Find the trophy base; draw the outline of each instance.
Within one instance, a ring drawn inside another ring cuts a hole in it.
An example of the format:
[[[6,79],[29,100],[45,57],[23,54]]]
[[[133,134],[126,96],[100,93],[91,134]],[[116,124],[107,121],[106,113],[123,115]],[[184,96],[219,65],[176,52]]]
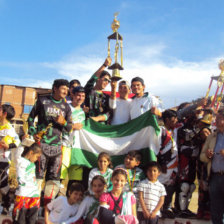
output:
[[[121,77],[115,77],[115,76],[110,79],[113,81],[118,81],[122,79]]]
[[[27,137],[22,140],[22,145],[25,146],[30,147],[34,142],[35,144],[35,140],[29,137]]]

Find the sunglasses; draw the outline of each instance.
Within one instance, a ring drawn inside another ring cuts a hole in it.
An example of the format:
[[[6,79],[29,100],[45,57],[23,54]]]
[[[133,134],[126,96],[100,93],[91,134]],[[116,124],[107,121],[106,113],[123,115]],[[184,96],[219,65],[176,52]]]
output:
[[[101,79],[106,82],[110,82],[110,80],[106,78],[103,78],[105,79]]]

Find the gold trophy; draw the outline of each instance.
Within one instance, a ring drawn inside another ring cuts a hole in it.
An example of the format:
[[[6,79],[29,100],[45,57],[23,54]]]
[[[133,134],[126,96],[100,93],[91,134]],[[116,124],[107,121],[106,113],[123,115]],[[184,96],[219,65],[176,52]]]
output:
[[[121,79],[122,78],[120,75],[120,70],[123,70],[123,42],[122,44],[123,39],[122,37],[117,31],[120,26],[120,22],[117,19],[118,13],[115,13],[114,15],[114,19],[112,23],[111,27],[113,31],[113,34],[109,36],[108,37],[108,57],[110,57],[110,40],[114,40],[116,41],[115,45],[114,60],[116,62],[109,67],[107,68],[112,70],[112,81],[113,79],[117,81]],[[120,63],[119,65],[118,60],[119,48],[120,50]]]
[[[51,123],[49,123],[46,128],[43,129],[37,133],[38,137],[42,139],[45,134],[47,133],[48,129],[49,129],[54,125]]]
[[[28,133],[28,123],[25,118],[26,117],[22,116],[23,124],[23,129],[24,135],[22,139],[22,145],[24,146],[28,146],[28,147],[32,145],[35,141],[32,136],[31,137]]]

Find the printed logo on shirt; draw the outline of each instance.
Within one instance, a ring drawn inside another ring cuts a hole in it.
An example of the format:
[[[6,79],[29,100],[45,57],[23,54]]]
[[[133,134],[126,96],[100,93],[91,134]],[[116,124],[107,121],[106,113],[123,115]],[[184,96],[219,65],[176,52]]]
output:
[[[46,105],[47,104],[51,104],[51,101],[49,100],[43,100],[43,104]]]
[[[65,116],[65,112],[61,110],[61,109],[54,106],[52,109],[52,107],[48,107],[47,110],[46,115],[47,113],[47,116],[57,117],[58,116],[61,114],[64,116]]]

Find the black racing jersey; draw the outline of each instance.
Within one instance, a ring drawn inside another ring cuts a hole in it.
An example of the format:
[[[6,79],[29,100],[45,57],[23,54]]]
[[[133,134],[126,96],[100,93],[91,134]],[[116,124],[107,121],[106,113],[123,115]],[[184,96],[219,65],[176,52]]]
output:
[[[38,98],[29,115],[28,119],[29,131],[28,133],[31,135],[37,134],[39,132],[43,130],[51,123],[53,125],[47,131],[44,135],[41,141],[41,143],[45,143],[49,145],[60,145],[61,143],[62,136],[62,132],[70,132],[72,128],[71,111],[71,110],[68,104],[63,100],[58,101],[53,98],[52,96],[46,96]],[[61,113],[64,117],[66,121],[65,125],[63,126],[57,123],[55,120]],[[35,129],[34,121],[35,117],[39,118],[37,124]]]
[[[85,88],[86,97],[85,100],[85,106],[89,107],[89,114],[87,114],[87,118],[88,116],[92,117],[100,115],[105,115],[106,117],[106,123],[111,120],[112,116],[112,111],[109,106],[109,100],[110,96],[102,92],[97,92],[99,91],[94,90],[94,86],[96,82],[97,78],[98,79],[96,75],[94,74],[87,83],[84,88]]]

